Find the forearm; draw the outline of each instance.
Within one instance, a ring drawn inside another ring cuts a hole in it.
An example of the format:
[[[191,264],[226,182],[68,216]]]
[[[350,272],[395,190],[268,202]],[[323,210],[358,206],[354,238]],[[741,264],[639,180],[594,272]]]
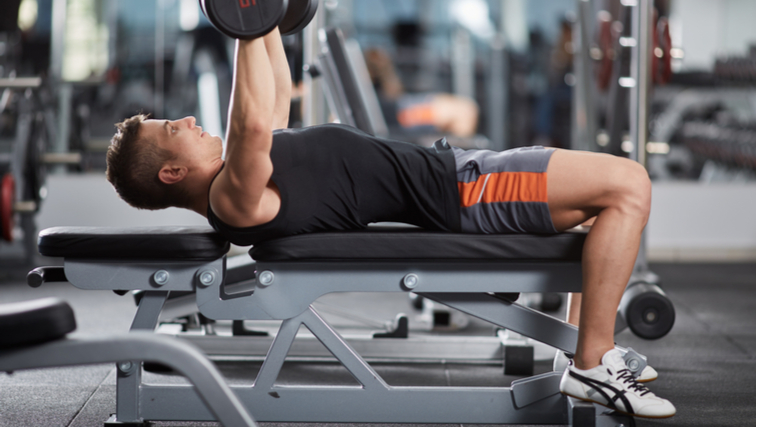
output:
[[[292,86],[292,82],[291,73],[278,27],[263,38],[271,66],[274,78],[275,98],[272,123],[273,129],[286,128],[288,124]]]
[[[234,144],[235,138],[266,125],[271,124],[275,102],[275,86],[272,68],[269,64],[269,58],[263,40],[257,39],[253,40],[236,40],[236,61],[233,82],[233,91],[230,106],[228,125],[228,140]]]
[[[271,126],[275,101],[274,77],[263,39],[236,40],[236,59],[232,93],[228,123],[226,166],[220,180],[221,195],[228,195],[227,207],[233,210],[237,209],[241,212],[255,207],[259,201],[272,172],[270,156],[272,141],[272,131]]]

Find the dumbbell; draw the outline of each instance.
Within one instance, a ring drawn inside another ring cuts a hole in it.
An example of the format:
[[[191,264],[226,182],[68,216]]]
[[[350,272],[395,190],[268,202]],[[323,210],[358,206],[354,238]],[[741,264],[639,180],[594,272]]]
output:
[[[315,16],[319,0],[199,0],[202,11],[214,27],[229,37],[240,39],[255,39],[266,35],[279,25],[281,35],[290,35],[302,31]]]
[[[63,165],[82,166],[84,158],[82,153],[75,152],[52,153],[48,152],[42,153],[37,149],[31,147],[27,154],[26,163],[22,173],[17,175],[25,184],[24,194],[17,194],[16,197],[21,197],[30,198],[38,208],[43,197],[39,192],[46,182],[46,168],[50,165]],[[0,171],[12,164],[14,159],[14,153],[0,153]],[[23,206],[27,206],[29,202],[24,202]],[[24,212],[26,211],[17,209],[16,211]],[[23,202],[16,202],[17,206]]]
[[[15,192],[15,180],[11,173],[6,173],[0,181],[0,239],[5,240],[9,242],[13,242],[14,217],[14,213],[34,213],[37,209],[37,203],[32,201],[27,202],[21,201],[16,201]]]
[[[661,17],[654,21],[653,34],[652,69],[652,79],[655,84],[664,84],[669,82],[672,77],[671,56],[672,43],[669,28],[669,22],[667,17]]]
[[[622,316],[628,326],[634,334],[642,338],[651,340],[660,338],[667,334],[673,326],[675,321],[675,309],[671,301],[660,287],[651,283],[639,282],[628,286],[623,295],[618,311]]]

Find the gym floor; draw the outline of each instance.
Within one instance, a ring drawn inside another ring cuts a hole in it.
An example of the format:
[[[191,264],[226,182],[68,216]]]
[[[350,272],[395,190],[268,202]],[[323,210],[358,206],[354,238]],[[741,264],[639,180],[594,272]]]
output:
[[[633,348],[647,356],[660,375],[658,380],[650,384],[652,391],[673,401],[678,411],[675,417],[664,420],[636,420],[635,426],[756,426],[756,343],[755,320],[756,264],[654,264],[649,267],[660,276],[662,285],[676,307],[677,315],[674,329],[661,340],[645,341],[625,330],[616,337],[618,345]],[[0,373],[0,427],[39,426],[72,426],[83,427],[100,426],[115,409],[115,367],[110,364],[84,367],[21,371],[9,375]],[[32,289],[25,285],[25,270],[0,260],[0,294],[4,303],[56,295],[69,302],[76,312],[79,328],[73,335],[104,334],[127,331],[135,309],[132,298],[118,296],[108,291],[83,291],[62,283]],[[516,377],[504,376],[498,365],[427,364],[373,365],[385,380],[392,385],[435,385],[508,386]],[[287,363],[279,379],[284,384],[295,378],[323,384],[350,382],[350,375],[341,367],[330,363],[315,364]],[[260,364],[224,362],[218,365],[230,382],[248,382],[254,378]],[[217,423],[161,422],[155,426],[213,426]],[[147,373],[146,381],[182,381],[176,378]],[[345,296],[346,308],[362,303],[355,294]],[[551,370],[550,362],[536,362],[535,373]],[[473,321],[466,332],[483,333],[483,328]],[[402,299],[396,311],[409,311]],[[266,427],[276,423],[259,423]],[[365,303],[368,294],[362,294]]]

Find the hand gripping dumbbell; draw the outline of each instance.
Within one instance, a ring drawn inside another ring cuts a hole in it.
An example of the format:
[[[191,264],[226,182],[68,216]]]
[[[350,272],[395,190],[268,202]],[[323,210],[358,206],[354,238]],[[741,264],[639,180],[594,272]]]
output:
[[[202,11],[212,24],[216,28],[227,36],[238,39],[254,39],[264,36],[279,26],[281,35],[289,35],[297,33],[304,29],[315,16],[319,0],[199,0]]]

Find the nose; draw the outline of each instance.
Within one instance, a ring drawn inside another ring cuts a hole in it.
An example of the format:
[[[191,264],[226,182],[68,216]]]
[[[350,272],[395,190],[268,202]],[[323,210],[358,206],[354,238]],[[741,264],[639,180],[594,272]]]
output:
[[[196,120],[194,116],[188,116],[186,117],[178,120],[178,122],[187,126],[191,129],[195,127]]]

